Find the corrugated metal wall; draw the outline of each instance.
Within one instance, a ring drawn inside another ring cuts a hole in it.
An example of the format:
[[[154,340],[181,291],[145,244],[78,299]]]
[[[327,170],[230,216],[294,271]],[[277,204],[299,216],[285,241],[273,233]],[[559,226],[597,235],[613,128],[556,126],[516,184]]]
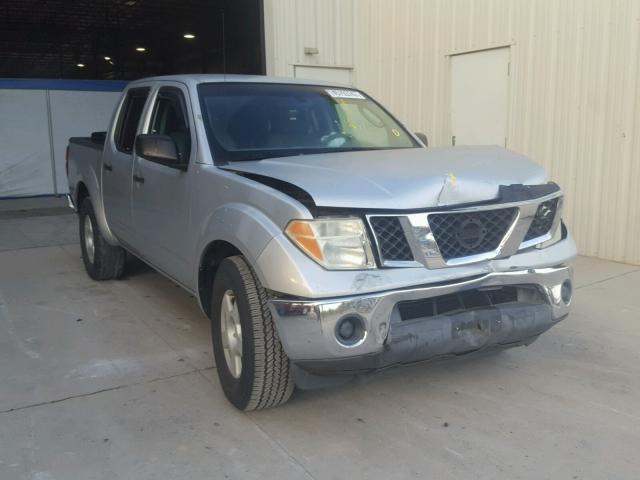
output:
[[[581,253],[640,265],[640,0],[265,0],[265,18],[267,37],[267,68],[269,74],[292,76],[295,64],[352,67],[355,84],[380,100],[412,128],[427,133],[433,145],[450,145],[450,54],[508,45],[511,49],[511,67],[508,148],[527,154],[546,167],[550,177],[562,185],[567,197],[565,216],[576,238]],[[304,47],[318,47],[318,55],[304,55]]]

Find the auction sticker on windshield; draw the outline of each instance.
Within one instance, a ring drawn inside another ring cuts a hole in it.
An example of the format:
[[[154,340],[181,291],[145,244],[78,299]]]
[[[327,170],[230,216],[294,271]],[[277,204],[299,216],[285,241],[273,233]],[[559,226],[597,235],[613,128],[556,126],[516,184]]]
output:
[[[325,91],[333,98],[337,98],[360,99],[365,99],[364,95],[359,92],[354,90],[338,89],[326,89]]]

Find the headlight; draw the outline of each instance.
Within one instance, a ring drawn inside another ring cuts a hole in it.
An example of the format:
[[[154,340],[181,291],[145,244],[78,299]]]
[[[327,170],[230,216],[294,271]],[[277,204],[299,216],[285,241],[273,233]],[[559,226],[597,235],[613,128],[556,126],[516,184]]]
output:
[[[306,254],[322,266],[328,269],[364,269],[375,268],[375,263],[365,227],[361,219],[357,218],[326,218],[328,219],[304,220],[294,220],[290,222],[285,231],[286,235]]]

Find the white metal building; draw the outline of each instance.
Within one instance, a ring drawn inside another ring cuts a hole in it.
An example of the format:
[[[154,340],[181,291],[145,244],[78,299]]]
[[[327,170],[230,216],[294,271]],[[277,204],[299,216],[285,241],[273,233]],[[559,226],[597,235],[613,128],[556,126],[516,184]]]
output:
[[[546,167],[550,178],[560,184],[566,193],[565,217],[583,254],[640,265],[640,81],[640,0],[262,0],[211,0],[211,12],[191,11],[208,18],[206,29],[195,31],[201,44],[184,39],[177,24],[174,59],[188,58],[214,69],[248,73],[264,72],[271,75],[305,77],[355,84],[377,98],[412,129],[426,133],[432,145],[498,144],[528,155]],[[66,193],[64,178],[64,148],[67,137],[104,129],[119,93],[67,85],[65,81],[15,82],[0,80],[0,142],[0,197]],[[132,79],[148,72],[168,73],[162,48],[148,31],[144,64],[133,47],[137,37],[125,38],[118,58],[108,44],[79,58],[88,72],[104,73],[105,55],[117,65],[126,65]],[[53,58],[54,71],[61,62],[65,75],[79,72],[71,50],[50,55],[22,56],[22,70],[33,63],[32,75],[52,74],[38,62]],[[78,33],[67,43],[82,52],[84,33],[93,29],[83,23],[95,7],[86,2],[82,15],[63,17],[68,32],[77,23]],[[158,19],[139,1],[134,9],[123,13]],[[94,12],[94,25],[102,25],[107,11],[119,2],[111,1],[102,5],[108,10]],[[26,22],[31,14],[15,10],[14,18]],[[38,31],[22,28],[26,42]],[[211,34],[228,30],[227,41]],[[175,72],[191,70],[181,64],[174,64]],[[223,25],[226,19],[228,29],[212,30],[211,25]],[[16,55],[24,42],[13,42]],[[201,51],[204,60],[188,56]],[[48,1],[53,13],[61,10]],[[228,10],[226,17],[220,15],[223,6]]]
[[[574,233],[581,253],[640,265],[640,36],[640,0],[264,0],[267,74],[328,79],[355,84],[381,101],[413,129],[427,134],[432,145],[495,143],[526,154],[546,167],[551,180],[558,182],[566,193],[565,219]]]

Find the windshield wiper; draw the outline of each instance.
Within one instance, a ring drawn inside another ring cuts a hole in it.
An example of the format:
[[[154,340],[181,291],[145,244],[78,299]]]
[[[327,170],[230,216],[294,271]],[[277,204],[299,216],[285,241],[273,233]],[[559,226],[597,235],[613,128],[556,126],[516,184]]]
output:
[[[368,151],[401,149],[414,147],[327,147],[325,148],[313,148],[297,150],[278,150],[264,151],[244,154],[235,159],[233,154],[227,160],[232,162],[235,161],[257,161],[275,158],[279,158],[295,156],[300,156],[333,153],[356,152]]]
[[[274,158],[288,157],[291,156],[303,155],[306,153],[300,152],[288,152],[268,153],[264,153],[260,153],[250,154],[237,158],[230,158],[229,161],[256,161],[269,159]]]

